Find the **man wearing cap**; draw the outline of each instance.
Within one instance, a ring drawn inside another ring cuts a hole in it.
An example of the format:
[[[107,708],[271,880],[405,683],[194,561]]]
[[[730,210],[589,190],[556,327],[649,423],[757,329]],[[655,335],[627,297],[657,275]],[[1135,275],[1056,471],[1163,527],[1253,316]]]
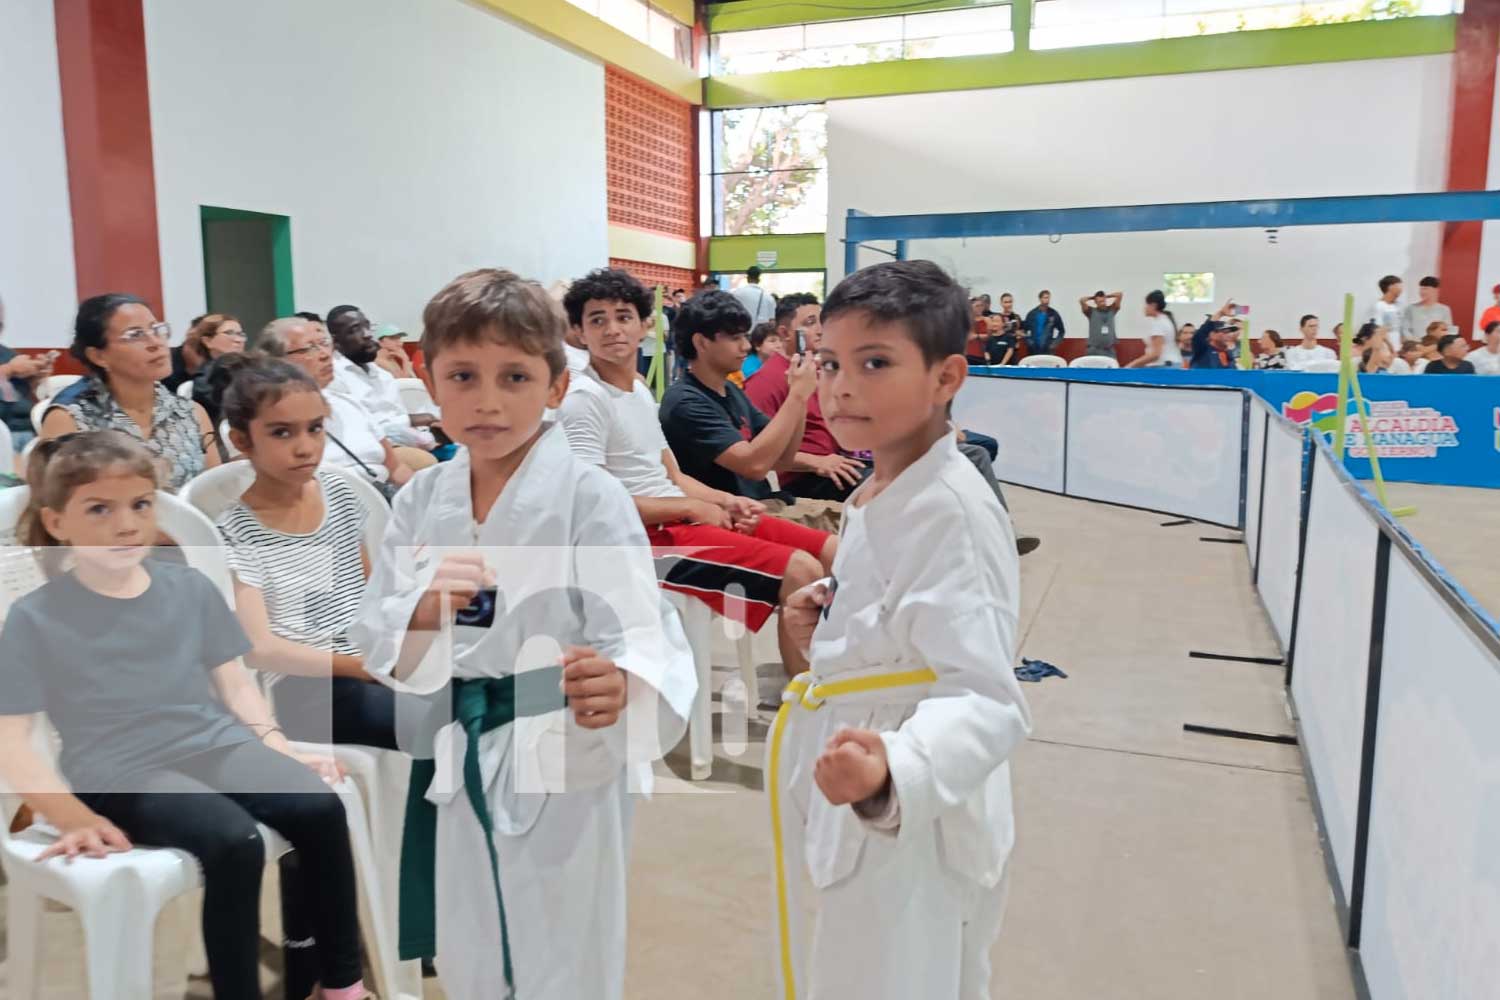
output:
[[[1124,292],[1117,291],[1107,295],[1101,289],[1091,297],[1084,297],[1079,300],[1081,308],[1089,323],[1089,330],[1087,352],[1088,356],[1116,357],[1117,319]]]
[[[392,324],[383,324],[374,332],[379,351],[374,363],[396,378],[413,378],[418,377],[414,367],[404,348],[405,334],[400,328]]]

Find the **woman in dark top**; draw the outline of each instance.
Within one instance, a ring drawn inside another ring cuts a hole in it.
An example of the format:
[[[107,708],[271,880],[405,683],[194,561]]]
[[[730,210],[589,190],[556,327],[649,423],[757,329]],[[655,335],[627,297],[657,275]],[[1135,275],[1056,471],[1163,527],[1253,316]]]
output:
[[[247,337],[239,320],[229,314],[210,314],[193,319],[182,345],[171,349],[172,372],[161,381],[170,390],[176,392],[183,382],[196,380],[213,360],[226,354],[244,351]]]
[[[37,548],[50,581],[12,606],[0,637],[6,668],[0,672],[0,775],[61,833],[39,858],[97,856],[130,849],[132,842],[187,850],[201,863],[204,883],[203,931],[214,995],[221,1000],[258,1000],[259,890],[266,857],[256,823],[267,823],[294,844],[304,876],[317,890],[309,892],[324,998],[363,998],[352,856],[341,802],[325,783],[338,778],[330,759],[297,757],[238,659],[251,645],[213,584],[193,568],[148,560],[148,545],[157,537],[155,458],[138,443],[120,432],[103,431],[44,441],[36,448],[28,475],[34,491],[22,525],[23,541]],[[31,729],[35,713],[45,713],[61,735],[60,775],[32,746]]]

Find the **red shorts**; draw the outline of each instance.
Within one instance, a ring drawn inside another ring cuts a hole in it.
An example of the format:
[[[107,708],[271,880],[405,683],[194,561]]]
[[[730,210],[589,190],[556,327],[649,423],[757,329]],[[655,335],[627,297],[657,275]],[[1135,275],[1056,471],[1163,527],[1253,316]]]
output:
[[[759,631],[779,604],[782,582],[793,553],[799,550],[819,559],[830,534],[770,516],[763,516],[752,535],[710,526],[681,523],[647,529],[661,587],[697,598],[718,614],[742,622],[753,631]]]

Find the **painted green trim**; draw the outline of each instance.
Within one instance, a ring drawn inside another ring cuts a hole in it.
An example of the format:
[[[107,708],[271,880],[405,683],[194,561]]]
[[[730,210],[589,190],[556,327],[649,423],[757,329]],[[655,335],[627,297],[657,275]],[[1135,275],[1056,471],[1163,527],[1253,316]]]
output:
[[[737,2],[711,5],[705,17],[707,31],[714,33],[809,23],[858,19],[996,5],[1007,0],[841,0],[831,4],[824,0],[810,0],[803,2],[784,0],[735,0]],[[1030,0],[1021,0],[1029,6]]]
[[[281,215],[272,222],[273,277],[275,290],[276,310],[278,316],[289,316],[297,311],[295,299],[290,218]]]
[[[208,223],[220,221],[267,221],[271,225],[272,259],[276,314],[287,317],[296,311],[290,221],[289,216],[214,206],[200,206],[200,219],[201,249],[205,256],[204,262],[205,302],[214,301],[206,255]]]
[[[902,61],[712,78],[705,81],[705,105],[713,109],[807,103],[838,99],[1175,74],[1451,53],[1455,48],[1457,17],[1420,17],[1398,20],[1270,30],[1045,51],[1019,51],[994,55]]]
[[[1013,51],[1024,51],[1030,49],[1030,36],[1033,19],[1034,0],[1013,0],[1012,13],[1012,21]]]
[[[715,237],[709,240],[709,270],[716,272],[740,272],[757,263],[756,252],[775,250],[779,255],[774,271],[821,271],[826,269],[826,233],[808,234],[720,237]]]
[[[702,104],[702,82],[696,70],[663,55],[652,48],[564,0],[475,0],[476,5],[533,30],[569,48],[600,60],[641,78],[695,105]]]

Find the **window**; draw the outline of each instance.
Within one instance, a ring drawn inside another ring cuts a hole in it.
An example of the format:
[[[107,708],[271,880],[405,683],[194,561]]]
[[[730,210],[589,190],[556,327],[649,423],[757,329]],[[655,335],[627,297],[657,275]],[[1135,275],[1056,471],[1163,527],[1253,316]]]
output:
[[[645,0],[567,0],[574,6],[600,19],[635,39],[648,45],[662,54],[686,65],[692,66],[692,28],[677,21]]]
[[[1237,0],[1038,0],[1034,6],[1031,48],[1050,49],[1260,30],[1459,13],[1463,8],[1463,0]]]
[[[715,111],[710,118],[713,215],[713,234],[724,236],[825,232],[827,213],[826,161],[827,141],[827,113],[824,104]]]
[[[1211,272],[1183,272],[1163,274],[1163,288],[1167,302],[1171,304],[1195,304],[1210,303],[1214,301],[1215,274]]]
[[[911,59],[1007,52],[1012,51],[1011,6],[1008,2],[939,12],[811,23],[717,34],[712,39],[711,72],[716,75],[766,73],[793,69],[853,65]]]

